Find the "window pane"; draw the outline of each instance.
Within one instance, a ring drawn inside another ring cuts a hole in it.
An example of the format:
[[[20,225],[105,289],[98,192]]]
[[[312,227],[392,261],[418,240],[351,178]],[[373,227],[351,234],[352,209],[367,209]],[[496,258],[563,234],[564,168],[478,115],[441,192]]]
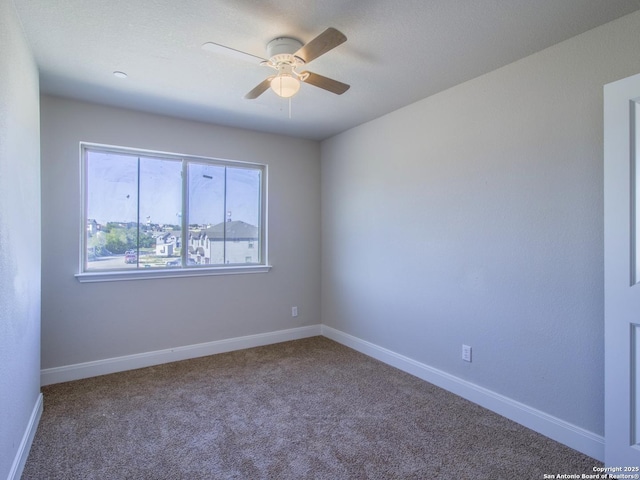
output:
[[[117,153],[86,151],[86,183],[85,187],[87,215],[86,236],[86,270],[99,269],[112,269],[135,268],[137,262],[125,263],[125,251],[136,247],[138,194],[137,185],[138,160],[136,156]]]
[[[188,258],[191,265],[216,265],[250,263],[260,263],[259,229],[261,204],[260,200],[261,171],[256,169],[192,163],[189,167],[189,243]]]
[[[245,168],[227,167],[227,219],[225,231],[225,263],[229,264],[252,263],[260,263],[259,232],[260,225],[261,195],[260,188],[261,182],[259,170]]]
[[[180,260],[180,232],[182,201],[182,161],[175,160],[140,157],[140,164],[139,222],[138,243],[138,256],[137,260],[139,268],[154,268],[172,266],[176,260]]]
[[[189,188],[189,198],[188,219],[189,225],[187,261],[189,266],[224,264],[224,252],[221,245],[215,238],[213,234],[215,226],[223,223],[225,216],[225,167],[219,165],[190,163],[188,168]]]

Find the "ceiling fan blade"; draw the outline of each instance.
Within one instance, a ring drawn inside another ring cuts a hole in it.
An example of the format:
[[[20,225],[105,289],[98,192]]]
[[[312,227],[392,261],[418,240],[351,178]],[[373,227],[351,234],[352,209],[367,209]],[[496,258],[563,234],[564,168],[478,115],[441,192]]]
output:
[[[293,55],[300,58],[306,63],[308,63],[331,50],[346,41],[347,37],[335,28],[330,27],[322,33],[302,47]]]
[[[304,82],[315,86],[336,94],[340,95],[346,92],[350,87],[350,85],[343,83],[321,75],[306,71],[301,73],[301,75],[308,75],[304,81]]]
[[[212,42],[207,42],[202,45],[202,49],[208,51],[227,56],[228,57],[235,58],[247,61],[256,62],[256,60],[260,61],[264,61],[265,59],[261,57],[222,45]]]
[[[259,84],[253,89],[245,95],[244,99],[255,99],[267,90],[270,86],[271,80],[275,77],[271,76],[263,81]]]

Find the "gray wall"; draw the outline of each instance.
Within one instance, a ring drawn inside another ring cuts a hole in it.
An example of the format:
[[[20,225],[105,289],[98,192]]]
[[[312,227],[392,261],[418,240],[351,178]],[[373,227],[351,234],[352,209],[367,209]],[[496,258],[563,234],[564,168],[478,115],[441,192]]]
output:
[[[603,435],[603,116],[602,85],[640,71],[640,13],[635,13],[322,142],[322,320],[325,324],[481,386],[593,432]],[[461,344],[473,346],[473,363],[461,362]]]
[[[41,99],[42,135],[42,208],[43,248],[42,271],[42,368],[49,368],[298,327],[318,324],[320,320],[320,185],[319,143],[315,142],[210,125],[45,96]],[[79,141],[263,163],[268,165],[268,227],[269,259],[273,267],[269,273],[80,284],[73,276],[78,270],[81,204],[79,170]],[[295,305],[299,307],[299,317],[292,318],[290,308]]]
[[[40,376],[40,201],[38,74],[11,0],[0,0],[0,478],[8,477],[39,396]]]

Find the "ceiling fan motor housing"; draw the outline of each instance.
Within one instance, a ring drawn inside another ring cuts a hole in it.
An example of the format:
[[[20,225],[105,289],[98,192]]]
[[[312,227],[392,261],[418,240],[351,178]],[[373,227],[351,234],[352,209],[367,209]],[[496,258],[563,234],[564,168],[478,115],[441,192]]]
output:
[[[299,50],[303,45],[301,42],[295,39],[287,37],[279,37],[267,43],[267,54],[269,59],[276,64],[282,62],[296,63],[295,62],[293,54]]]

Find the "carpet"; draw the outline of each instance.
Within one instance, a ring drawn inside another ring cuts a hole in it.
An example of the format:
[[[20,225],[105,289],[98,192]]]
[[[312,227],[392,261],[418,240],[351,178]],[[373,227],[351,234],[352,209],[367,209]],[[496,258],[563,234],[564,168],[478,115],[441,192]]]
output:
[[[545,474],[589,474],[601,463],[453,394],[325,338],[317,337],[211,356],[43,387],[44,411],[22,476],[23,480],[62,479],[401,479],[543,479]]]

